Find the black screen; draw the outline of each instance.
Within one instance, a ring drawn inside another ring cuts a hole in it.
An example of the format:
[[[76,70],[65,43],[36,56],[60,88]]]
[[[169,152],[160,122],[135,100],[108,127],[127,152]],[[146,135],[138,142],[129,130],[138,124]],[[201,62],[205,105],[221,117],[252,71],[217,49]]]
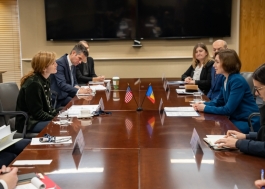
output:
[[[73,1],[65,0],[45,0],[46,26],[47,40],[99,40],[122,39],[148,39],[171,38],[189,38],[212,37],[225,37],[230,36],[231,28],[231,18],[232,0],[77,0]]]
[[[83,39],[87,40],[114,39],[131,39],[135,38],[135,27],[136,13],[135,0],[77,0],[73,1],[65,0],[45,0],[46,24],[47,40],[78,40]]]

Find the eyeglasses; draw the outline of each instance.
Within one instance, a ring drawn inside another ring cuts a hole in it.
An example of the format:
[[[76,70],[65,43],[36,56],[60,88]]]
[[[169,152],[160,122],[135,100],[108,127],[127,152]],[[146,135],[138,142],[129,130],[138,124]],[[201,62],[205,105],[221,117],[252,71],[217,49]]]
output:
[[[265,86],[262,86],[262,87],[256,88],[255,87],[255,92],[256,90],[259,96],[260,94],[260,92],[259,91],[263,88],[265,87]]]
[[[58,139],[57,140],[55,136],[51,136],[50,134],[44,134],[44,136],[40,138],[39,139],[40,142],[43,143],[51,143],[51,142],[55,143],[59,143],[68,142],[71,138],[72,137],[67,137]]]

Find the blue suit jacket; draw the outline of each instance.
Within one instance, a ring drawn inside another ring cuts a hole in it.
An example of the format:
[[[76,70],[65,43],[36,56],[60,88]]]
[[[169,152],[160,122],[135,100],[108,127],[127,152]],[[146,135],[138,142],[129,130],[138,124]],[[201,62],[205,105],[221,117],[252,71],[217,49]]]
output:
[[[220,93],[221,87],[222,89],[222,84],[224,83],[222,83],[224,76],[221,74],[216,74],[215,71],[214,67],[212,67],[211,72],[211,88],[207,95],[207,97],[211,100],[215,100],[213,99],[217,98]]]
[[[205,108],[203,112],[229,116],[229,118],[236,126],[240,130],[244,133],[248,133],[249,131],[248,121],[248,117],[251,113],[259,111],[257,104],[256,104],[252,93],[248,84],[244,78],[239,74],[230,74],[226,86],[226,90],[222,87],[218,98],[212,101],[205,103]],[[260,127],[259,118],[254,116],[253,121],[253,127],[256,132]],[[223,83],[224,83],[225,78],[224,76]]]
[[[78,89],[72,86],[71,83],[71,73],[68,62],[67,58],[67,54],[64,55],[56,61],[58,65],[57,68],[57,73],[55,74],[51,74],[51,89],[57,92],[58,94],[57,99],[60,100],[67,98],[68,96],[73,97],[75,96],[78,90]],[[77,85],[76,74],[76,69],[75,66],[73,72],[74,86]]]

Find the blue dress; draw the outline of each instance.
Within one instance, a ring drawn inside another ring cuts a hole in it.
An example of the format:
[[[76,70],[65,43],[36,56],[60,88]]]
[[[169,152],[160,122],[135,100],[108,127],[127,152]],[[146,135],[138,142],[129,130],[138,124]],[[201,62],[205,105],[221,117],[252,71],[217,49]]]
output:
[[[225,90],[224,85],[225,77],[223,80],[223,85],[219,97],[212,101],[205,103],[205,107],[204,112],[209,113],[223,115],[227,115],[233,124],[242,132],[246,134],[249,133],[248,118],[249,115],[254,112],[260,112],[252,94],[249,86],[245,79],[238,73],[234,73],[229,75],[226,86]],[[254,131],[258,131],[260,127],[259,117],[254,117],[252,120]]]

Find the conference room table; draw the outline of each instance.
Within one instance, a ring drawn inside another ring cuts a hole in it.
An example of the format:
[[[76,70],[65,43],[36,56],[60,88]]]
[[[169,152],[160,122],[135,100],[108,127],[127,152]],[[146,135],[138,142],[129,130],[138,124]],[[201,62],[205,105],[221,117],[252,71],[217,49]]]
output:
[[[73,143],[67,144],[59,143],[47,145],[28,145],[22,153],[14,160],[52,160],[50,165],[31,165],[20,167],[20,173],[35,172],[44,173],[62,188],[92,188],[101,189],[105,188],[142,189],[158,189],[211,188],[220,189],[229,188],[233,189],[254,188],[254,181],[260,178],[260,171],[265,165],[263,158],[247,155],[235,149],[213,150],[202,140],[207,135],[216,135],[225,134],[228,129],[238,130],[229,120],[226,116],[208,114],[200,112],[198,117],[167,117],[164,112],[159,111],[159,106],[162,98],[163,103],[162,107],[190,106],[190,102],[193,98],[192,95],[179,95],[175,92],[179,85],[171,85],[165,90],[162,79],[156,78],[143,78],[140,83],[136,84],[137,79],[120,79],[120,85],[118,90],[113,89],[104,91],[97,91],[95,96],[85,97],[74,97],[65,109],[69,108],[73,105],[97,105],[102,97],[106,114],[95,116],[90,119],[83,119],[71,118],[72,123],[67,126],[61,126],[52,122],[39,134],[40,138],[46,133],[55,136],[71,136]],[[82,130],[85,145],[82,153],[74,153],[74,142]],[[154,104],[145,97],[147,88],[151,82],[156,102]],[[200,148],[196,149],[192,148],[191,140],[195,129],[199,137]],[[124,103],[128,82],[134,96],[130,102]],[[143,111],[135,111],[140,106]],[[56,116],[53,121],[59,120]],[[206,96],[202,97],[207,100]]]

